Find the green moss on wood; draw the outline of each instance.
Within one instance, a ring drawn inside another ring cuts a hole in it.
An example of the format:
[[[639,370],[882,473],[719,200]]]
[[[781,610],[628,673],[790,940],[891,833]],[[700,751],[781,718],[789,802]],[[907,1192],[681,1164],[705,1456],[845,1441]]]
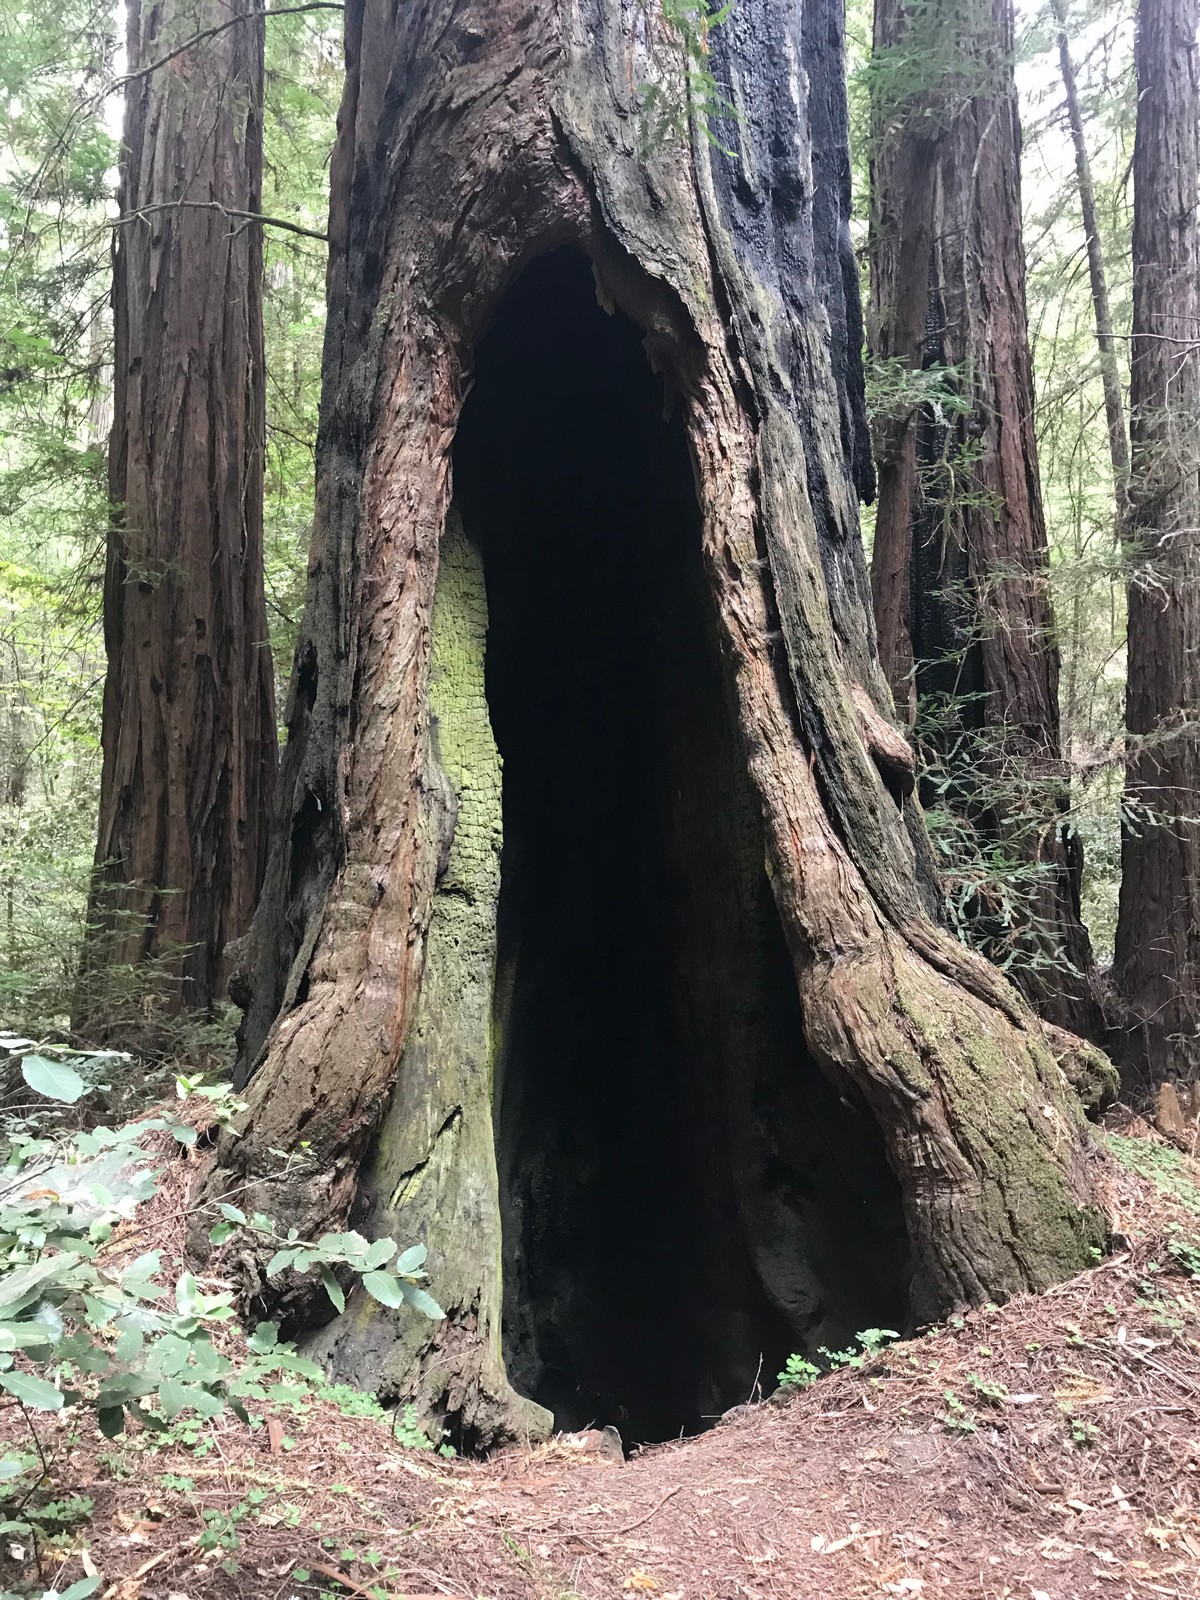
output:
[[[501,1237],[492,1118],[492,1012],[502,831],[501,764],[484,695],[487,607],[482,561],[452,510],[443,538],[434,611],[429,693],[429,782],[441,785],[445,798],[441,868],[433,899],[420,998],[397,1076],[395,1091],[362,1176],[368,1234],[427,1244],[432,1293],[449,1315],[436,1326],[408,1311],[390,1312],[362,1293],[315,1343],[338,1377],[343,1374],[389,1398],[415,1401],[424,1419],[436,1430],[444,1416],[460,1422],[468,1440],[483,1447],[504,1438],[540,1436],[549,1431],[550,1415],[514,1393],[507,1383],[500,1351]]]

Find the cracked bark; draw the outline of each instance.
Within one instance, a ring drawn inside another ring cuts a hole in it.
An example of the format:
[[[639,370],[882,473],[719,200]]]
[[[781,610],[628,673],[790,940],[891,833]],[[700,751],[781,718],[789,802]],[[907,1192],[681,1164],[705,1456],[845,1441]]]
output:
[[[1134,156],[1133,323],[1130,400],[1132,444],[1129,538],[1127,729],[1132,738],[1126,775],[1121,891],[1113,978],[1128,1008],[1126,1068],[1135,1079],[1194,1078],[1200,1070],[1200,830],[1194,817],[1200,781],[1200,747],[1194,721],[1200,697],[1200,347],[1200,246],[1197,227],[1200,94],[1196,37],[1200,12],[1194,0],[1164,0],[1139,6],[1134,50],[1139,94]]]
[[[226,18],[205,0],[200,7],[128,7],[128,60],[119,202],[126,222],[116,229],[114,254],[115,396],[108,476],[114,511],[105,575],[104,618],[108,663],[103,705],[101,802],[87,941],[75,1007],[76,1028],[87,1034],[152,1027],[136,995],[136,1020],[120,1015],[129,968],[139,969],[160,1013],[207,1006],[224,991],[226,944],[248,928],[262,878],[276,757],[275,710],[263,586],[262,491],[264,433],[260,226],[175,203],[188,198],[258,212],[261,186],[262,20],[258,14],[173,58],[170,69],[137,75],[138,63],[155,58],[207,16]]]

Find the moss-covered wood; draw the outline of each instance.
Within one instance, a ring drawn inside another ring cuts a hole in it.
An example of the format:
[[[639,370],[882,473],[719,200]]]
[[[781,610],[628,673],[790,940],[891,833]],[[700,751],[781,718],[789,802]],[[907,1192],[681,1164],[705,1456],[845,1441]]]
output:
[[[455,572],[463,549],[449,519],[454,438],[480,340],[533,258],[568,245],[590,259],[600,300],[636,323],[686,439],[704,595],[737,750],[761,819],[760,850],[794,981],[804,1056],[885,1147],[908,1240],[910,1316],[1041,1286],[1085,1264],[1103,1229],[1089,1192],[1083,1114],[1029,1009],[1000,976],[940,932],[924,912],[928,857],[918,813],[893,796],[895,771],[877,766],[860,702],[892,714],[875,648],[850,466],[862,421],[853,275],[840,269],[847,251],[840,16],[832,0],[743,0],[713,37],[713,66],[740,108],[713,144],[700,133],[645,155],[637,88],[663,59],[645,48],[645,10],[633,0],[435,0],[417,9],[352,0],[347,12],[348,81],[332,178],[330,301],[315,543],[267,886],[256,926],[257,983],[245,1030],[246,1128],[222,1146],[210,1186],[241,1185],[296,1226],[317,1231],[359,1214],[407,1239],[428,1233],[435,1291],[453,1314],[439,1329],[384,1331],[357,1308],[322,1338],[350,1371],[461,1419],[464,1438],[527,1434],[538,1416],[505,1389],[495,1339],[501,1287],[497,1183],[486,1115],[489,942],[485,904],[457,891],[453,788],[464,828],[488,759],[469,673],[453,738],[441,706],[439,550]],[[748,1239],[778,1262],[787,1226],[737,1201]],[[471,825],[472,883],[494,870],[494,836]],[[278,1182],[273,1151],[305,1140],[311,1160]],[[456,967],[464,998],[448,1021],[444,987]],[[438,954],[457,920],[467,953]]]

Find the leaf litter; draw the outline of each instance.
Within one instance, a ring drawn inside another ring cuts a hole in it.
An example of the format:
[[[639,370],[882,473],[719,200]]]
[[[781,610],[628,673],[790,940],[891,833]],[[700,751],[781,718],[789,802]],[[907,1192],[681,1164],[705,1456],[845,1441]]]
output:
[[[312,1398],[301,1414],[259,1403],[254,1430],[226,1415],[204,1425],[199,1446],[129,1439],[116,1450],[83,1418],[57,1411],[43,1422],[54,1496],[86,1495],[95,1503],[86,1524],[41,1553],[40,1575],[25,1550],[3,1575],[62,1591],[88,1577],[105,1600],[316,1600],[320,1596],[476,1600],[815,1600],[892,1595],[907,1600],[1083,1600],[1200,1595],[1200,1289],[1175,1241],[1196,1229],[1195,1214],[1169,1192],[1096,1152],[1096,1178],[1120,1249],[1094,1268],[1044,1294],[968,1312],[784,1398],[742,1408],[704,1435],[642,1450],[620,1464],[597,1432],[478,1460],[448,1460],[398,1447],[385,1421],[346,1416],[333,1404]],[[177,1156],[177,1182],[164,1184],[155,1241],[180,1256],[192,1154]],[[23,1449],[21,1411],[13,1404],[0,1413],[0,1435]],[[1121,1136],[1153,1141],[1158,1136],[1125,1118]]]

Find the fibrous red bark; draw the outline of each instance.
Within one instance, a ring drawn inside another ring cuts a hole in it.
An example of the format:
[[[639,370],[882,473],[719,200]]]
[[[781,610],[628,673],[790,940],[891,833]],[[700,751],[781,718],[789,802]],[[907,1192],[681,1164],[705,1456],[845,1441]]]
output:
[[[261,881],[276,756],[275,711],[264,599],[262,513],[264,432],[261,227],[236,215],[261,209],[263,22],[251,0],[236,0],[231,14],[246,16],[146,73],[138,72],[195,34],[230,20],[231,8],[200,2],[128,7],[128,69],[114,266],[115,398],[109,470],[113,515],[105,579],[104,618],[108,666],[103,706],[101,806],[88,942],[76,1005],[76,1025],[86,1033],[105,1029],[133,990],[142,1021],[147,989],[155,1012],[207,1006],[223,991],[225,944],[247,930]]]
[[[640,336],[668,403],[661,475],[616,456],[589,485],[610,498],[613,527],[641,529],[628,559],[681,575],[658,612],[611,567],[611,624],[650,673],[644,694],[613,702],[607,669],[579,671],[580,706],[603,706],[606,723],[588,731],[642,757],[616,774],[612,808],[589,809],[596,828],[649,792],[646,859],[691,910],[667,916],[670,1049],[696,1041],[677,1104],[697,1138],[680,1164],[728,1185],[757,1293],[802,1337],[832,1318],[838,1264],[821,1265],[821,1197],[802,1156],[806,1113],[771,1111],[790,1095],[880,1155],[896,1206],[907,1317],[1039,1285],[1082,1264],[1101,1233],[1085,1173],[1083,1121],[1033,1015],[997,972],[939,932],[923,911],[903,757],[878,727],[891,711],[873,640],[850,464],[863,423],[853,275],[844,270],[841,20],[835,4],[745,0],[712,36],[714,70],[739,107],[738,119],[645,154],[638,87],[664,58],[645,44],[658,15],[624,0],[441,0],[417,9],[353,0],[347,12],[348,78],[332,175],[330,296],[315,540],[267,882],[253,935],[257,981],[244,1032],[245,1128],[222,1146],[209,1193],[235,1186],[285,1221],[314,1232],[356,1218],[370,1231],[426,1240],[444,1325],[398,1323],[360,1296],[320,1339],[335,1368],[454,1421],[461,1441],[480,1445],[548,1426],[547,1414],[512,1393],[504,1366],[528,1316],[512,1230],[559,1228],[562,1214],[530,1159],[577,1198],[604,1175],[577,1151],[589,1128],[559,1121],[531,1153],[511,1126],[538,1106],[515,1093],[522,1040],[564,1001],[531,985],[529,865],[540,835],[495,794],[499,770],[480,707],[485,692],[509,786],[538,748],[526,720],[564,714],[523,651],[598,648],[593,610],[520,623],[520,500],[553,531],[538,560],[596,528],[579,561],[601,559],[603,528],[548,444],[531,456],[508,414],[530,386],[539,428],[579,460],[645,399],[616,388],[577,424],[567,404],[537,403],[538,362],[572,396],[608,347],[591,295]],[[636,860],[603,874],[557,812],[553,832],[584,864],[574,918],[604,917],[614,941],[643,937]],[[537,282],[556,318],[578,273],[550,258],[581,254],[589,294],[527,369],[496,354]],[[769,1059],[752,1082],[729,1040],[792,1015],[795,1080],[784,1084]],[[615,1031],[626,1028],[619,950],[570,979]],[[579,939],[534,927],[542,963]],[[572,737],[561,758],[613,785]],[[596,1045],[591,1035],[562,1054],[560,1077]],[[676,530],[660,548],[645,494]],[[671,641],[698,652],[696,674],[681,672]],[[695,929],[711,927],[726,954],[718,963]],[[603,905],[628,874],[635,880],[615,912]],[[696,711],[697,683],[711,684],[711,715]],[[716,1219],[713,1248],[734,1247]]]
[[[1115,343],[1102,241],[1100,235],[1092,171],[1067,26],[1068,16],[1066,0],[1055,0],[1055,15],[1059,26],[1058,47],[1061,73],[1066,97],[1067,120],[1074,150],[1081,216],[1085,235],[1101,379],[1113,476],[1117,530],[1122,530],[1128,511],[1129,444],[1125,418],[1121,378]]]
[[[898,706],[912,723],[920,699],[931,725],[930,741],[952,778],[951,800],[1015,865],[1037,869],[1024,886],[1019,928],[1002,927],[997,943],[1019,985],[1048,1020],[1094,1038],[1103,1028],[1092,986],[1092,954],[1080,913],[1081,850],[1063,818],[1069,804],[1069,775],[1062,758],[1058,703],[1059,656],[1049,590],[1047,545],[1034,432],[1019,181],[1020,130],[1013,70],[1012,0],[942,0],[915,8],[908,0],[875,0],[870,336],[874,355],[906,372],[950,368],[937,403],[920,403],[919,388],[877,427],[879,486],[872,563],[872,590],[882,663]],[[994,917],[981,900],[976,921],[985,946]]]
[[[1128,1068],[1134,1075],[1194,1077],[1200,1069],[1200,826],[1196,820],[1200,751],[1195,722],[1200,696],[1200,258],[1197,223],[1200,97],[1196,40],[1200,12],[1194,0],[1157,0],[1139,5],[1135,46],[1139,102],[1134,154],[1133,325],[1130,402],[1132,445],[1129,539],[1127,729],[1131,739],[1126,776],[1121,890],[1113,977],[1129,1009]]]

